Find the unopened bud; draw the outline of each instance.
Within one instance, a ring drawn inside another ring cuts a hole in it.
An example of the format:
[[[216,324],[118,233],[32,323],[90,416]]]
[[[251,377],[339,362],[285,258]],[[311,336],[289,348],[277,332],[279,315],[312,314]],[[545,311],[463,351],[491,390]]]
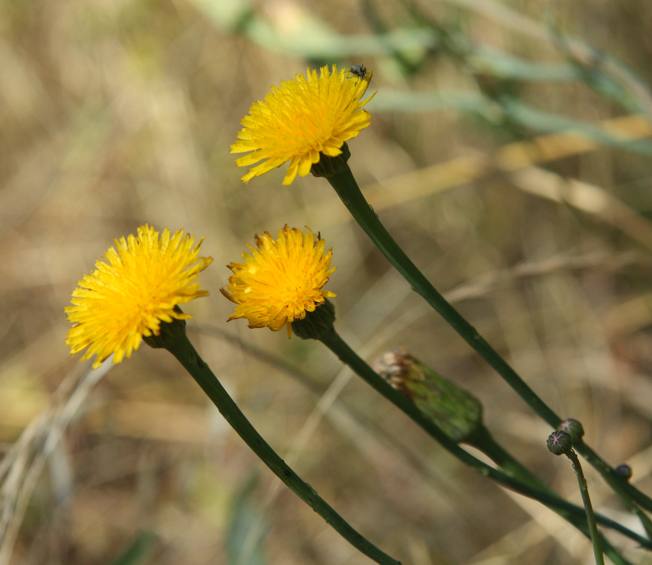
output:
[[[557,430],[550,435],[547,440],[547,446],[550,452],[556,455],[561,455],[569,452],[572,448],[572,440],[570,435],[566,432]]]
[[[632,467],[627,464],[619,464],[615,469],[615,471],[618,475],[627,480],[631,479],[632,475]]]
[[[455,442],[464,442],[474,434],[482,424],[482,406],[478,399],[464,389],[442,376],[407,353],[399,352],[390,352],[384,354],[375,364],[375,369],[390,385],[410,398],[423,414],[429,418]]]
[[[566,432],[571,438],[574,445],[584,436],[584,430],[582,424],[577,419],[569,418],[562,421],[559,425],[557,429],[560,431]]]

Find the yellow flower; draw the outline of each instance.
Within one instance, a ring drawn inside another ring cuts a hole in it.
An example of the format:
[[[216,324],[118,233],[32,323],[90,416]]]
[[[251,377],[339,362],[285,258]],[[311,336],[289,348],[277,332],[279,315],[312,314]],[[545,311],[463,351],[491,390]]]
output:
[[[180,230],[173,234],[166,228],[161,235],[149,225],[138,227],[137,234],[114,240],[115,247],[110,247],[102,260],[98,260],[92,273],[83,277],[72,295],[71,305],[65,309],[68,318],[72,325],[66,340],[72,355],[88,348],[83,357],[87,359],[96,354],[94,368],[113,353],[115,363],[119,363],[139,348],[143,336],[158,335],[161,322],[170,322],[174,319],[189,319],[189,315],[181,313],[175,306],[209,294],[198,286],[194,278],[212,262],[211,257],[198,257],[201,241],[196,244],[192,237]]]
[[[236,160],[237,165],[243,167],[259,163],[242,177],[244,183],[289,161],[289,168],[283,181],[283,185],[290,185],[298,175],[305,176],[310,172],[311,166],[320,161],[320,154],[333,157],[341,154],[344,142],[355,137],[370,124],[371,115],[362,108],[372,97],[362,100],[370,81],[371,75],[364,72],[358,74],[334,66],[330,70],[328,66],[321,67],[319,73],[314,69],[308,69],[305,77],[300,75],[273,88],[262,101],[253,102],[247,116],[243,118],[237,141],[231,147],[231,153],[250,153]]]
[[[325,251],[325,242],[309,230],[304,231],[286,226],[280,230],[276,241],[268,232],[256,237],[256,248],[250,247],[250,253],[243,253],[244,263],[232,263],[227,266],[233,273],[226,288],[220,289],[224,296],[237,305],[229,320],[246,318],[251,328],[268,327],[276,332],[286,325],[291,335],[291,322],[305,318],[307,312],[312,312],[327,299],[336,295],[323,289],[335,269],[331,266],[332,250]]]

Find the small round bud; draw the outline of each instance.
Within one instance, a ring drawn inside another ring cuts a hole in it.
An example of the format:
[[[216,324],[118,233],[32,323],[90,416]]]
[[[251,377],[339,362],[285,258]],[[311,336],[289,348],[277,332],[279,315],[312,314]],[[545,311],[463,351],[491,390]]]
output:
[[[571,438],[574,445],[576,443],[584,436],[584,430],[582,424],[577,419],[569,418],[562,421],[559,425],[557,429],[560,431],[566,432]]]
[[[569,452],[572,448],[572,440],[570,435],[566,432],[557,430],[550,435],[547,440],[547,446],[550,452],[556,455],[561,455]]]
[[[626,480],[629,480],[632,476],[632,467],[627,464],[622,464],[618,465],[615,469],[616,474],[617,474]]]

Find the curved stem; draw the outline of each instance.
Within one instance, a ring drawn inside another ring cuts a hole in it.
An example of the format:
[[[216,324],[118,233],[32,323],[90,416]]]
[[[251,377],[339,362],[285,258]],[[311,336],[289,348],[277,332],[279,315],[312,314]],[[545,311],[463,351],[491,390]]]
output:
[[[385,381],[361,358],[349,346],[334,330],[324,335],[320,339],[341,361],[347,365],[371,387],[397,407],[462,463],[474,468],[503,486],[523,495],[538,501],[557,512],[588,536],[584,521],[584,510],[560,498],[546,489],[538,488],[529,481],[518,479],[498,469],[491,467],[462,448],[419,410],[415,404]],[[648,549],[652,549],[652,542],[608,518],[597,515],[597,519],[606,526],[622,533]],[[616,554],[615,563],[628,563],[622,557]],[[577,520],[578,515],[583,523]]]
[[[403,251],[382,224],[360,190],[348,165],[344,163],[338,171],[326,177],[355,220],[389,261],[410,284],[415,291],[422,296],[471,347],[484,358],[521,398],[544,420],[553,428],[557,428],[562,420],[529,386],[507,362],[447,300],[439,293]],[[587,445],[581,442],[575,447],[594,468],[598,470],[610,486],[623,498],[631,509],[635,506],[634,501],[647,510],[652,512],[652,499],[625,481]]]
[[[191,375],[236,432],[277,477],[335,529],[343,537],[366,556],[382,565],[400,565],[400,562],[389,556],[365,538],[351,526],[309,485],[300,478],[281,458],[256,430],[244,415],[213,373],[196,351],[184,333],[165,346]]]

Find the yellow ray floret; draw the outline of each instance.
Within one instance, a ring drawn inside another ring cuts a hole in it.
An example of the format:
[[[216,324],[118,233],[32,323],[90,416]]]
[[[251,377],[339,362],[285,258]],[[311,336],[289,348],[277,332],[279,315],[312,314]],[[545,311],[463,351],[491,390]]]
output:
[[[66,340],[72,354],[88,349],[82,358],[87,359],[95,355],[94,368],[113,353],[115,363],[119,363],[138,349],[144,336],[158,335],[161,322],[170,322],[174,319],[187,319],[191,316],[174,309],[177,306],[209,293],[200,289],[195,279],[213,260],[209,257],[198,257],[201,241],[197,243],[181,229],[173,234],[166,228],[161,234],[149,225],[138,227],[137,234],[114,240],[114,245],[105,253],[104,260],[98,260],[92,273],[83,277],[72,294],[71,305],[65,309],[68,318],[72,325]]]
[[[290,334],[292,321],[305,318],[307,312],[312,312],[327,299],[336,295],[323,289],[335,269],[331,266],[332,250],[325,250],[325,242],[309,230],[304,231],[286,226],[280,230],[276,239],[266,232],[256,238],[256,246],[243,254],[244,263],[232,263],[227,266],[233,272],[226,287],[220,291],[237,306],[229,319],[247,318],[250,328],[268,327],[277,332],[286,325]]]
[[[369,126],[372,117],[363,108],[372,97],[363,100],[372,74],[357,75],[346,69],[338,69],[334,64],[331,68],[324,66],[319,70],[307,69],[306,76],[300,75],[273,88],[262,101],[254,102],[247,115],[243,118],[237,140],[231,147],[231,153],[249,153],[236,161],[237,165],[244,167],[258,163],[242,177],[244,183],[289,161],[289,167],[283,181],[283,185],[290,185],[298,175],[303,176],[308,174],[313,164],[318,163],[321,154],[333,157],[341,154],[341,148],[344,142],[357,136],[361,130]]]

